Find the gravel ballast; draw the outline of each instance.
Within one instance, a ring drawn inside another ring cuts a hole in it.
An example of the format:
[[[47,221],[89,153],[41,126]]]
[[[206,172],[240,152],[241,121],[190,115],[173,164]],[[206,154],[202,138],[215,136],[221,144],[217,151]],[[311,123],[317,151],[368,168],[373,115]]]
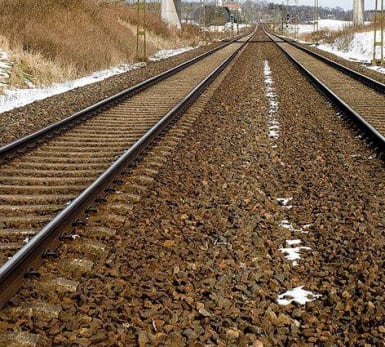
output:
[[[252,42],[239,59],[187,135],[160,170],[152,186],[139,203],[128,209],[122,201],[120,205],[122,220],[118,223],[110,222],[111,227],[116,226],[116,235],[107,242],[109,250],[103,257],[93,259],[97,264],[93,273],[84,276],[76,293],[58,298],[61,311],[57,318],[47,319],[1,313],[1,330],[19,329],[41,335],[47,344],[66,345],[71,343],[83,345],[196,346],[383,346],[385,335],[385,241],[383,208],[385,174],[383,163],[376,158],[338,117],[336,112],[282,54],[279,49],[259,32],[260,42]],[[44,299],[37,289],[26,288],[7,309],[24,300],[26,295]],[[283,249],[299,248],[300,258],[293,261]],[[306,294],[293,303],[286,292]],[[65,259],[71,255],[65,246],[61,256]]]

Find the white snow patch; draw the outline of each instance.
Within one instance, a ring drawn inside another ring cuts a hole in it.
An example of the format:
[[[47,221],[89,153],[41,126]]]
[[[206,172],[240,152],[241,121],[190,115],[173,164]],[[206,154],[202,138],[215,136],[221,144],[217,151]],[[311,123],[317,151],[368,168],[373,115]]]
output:
[[[293,240],[286,240],[286,242],[289,246],[294,245],[300,244],[302,241],[300,239],[297,239]]]
[[[279,224],[279,226],[294,232],[300,232],[306,234],[310,231],[306,230],[304,230],[311,226],[312,224],[305,225],[302,227],[305,229],[300,228],[301,229],[296,229],[288,220],[284,219]]]
[[[266,86],[265,94],[268,100],[269,107],[268,112],[268,136],[275,140],[279,138],[279,133],[280,125],[276,117],[277,117],[279,108],[278,105],[277,97],[274,86],[274,82],[272,77],[272,73],[269,64],[269,63],[266,59],[264,62],[264,66],[265,88]]]
[[[361,62],[367,64],[371,63],[373,56],[373,51],[374,31],[368,31],[366,32],[358,32],[353,34],[351,41],[345,41],[349,38],[339,38],[334,42],[330,44],[323,43],[317,46],[320,49],[336,55],[345,59],[356,62]],[[319,30],[337,31],[352,25],[352,21],[326,20],[319,20],[318,24]],[[301,34],[313,32],[313,23],[303,24],[298,26],[298,32]],[[385,68],[378,66],[368,66],[368,68],[385,74]],[[295,32],[295,26],[291,26],[288,29],[289,34]],[[377,53],[379,58],[380,47],[377,47]],[[380,31],[378,31],[378,38],[380,34]],[[369,24],[369,22],[365,22],[365,24]]]
[[[301,259],[301,255],[300,254],[301,250],[311,250],[311,248],[309,247],[299,246],[299,247],[279,248],[279,249],[282,253],[286,254],[285,259],[292,261],[294,266],[298,265],[297,260]]]
[[[0,50],[0,86],[4,88],[4,95],[0,95],[0,113],[8,111],[26,105],[35,101],[40,100],[59,94],[66,92],[73,89],[104,80],[115,75],[120,74],[145,66],[147,63],[125,64],[96,72],[88,76],[82,78],[61,83],[57,83],[41,88],[35,88],[32,83],[25,83],[33,88],[27,89],[8,89],[4,78],[9,78],[8,68],[13,64],[9,60],[7,52]],[[179,54],[192,49],[194,49],[191,47],[182,48],[173,50],[164,50],[160,51],[148,59],[155,61]]]
[[[285,219],[283,220],[279,223],[279,227],[280,226],[291,231],[299,231],[293,227],[293,225],[287,220]]]
[[[101,81],[112,76],[136,69],[145,65],[144,63],[139,63],[137,64],[128,64],[117,67],[96,72],[86,77],[61,83],[56,83],[46,87],[41,88],[21,89],[5,89],[4,95],[0,95],[0,112],[4,112],[26,105],[35,101],[44,99],[80,87],[93,83]]]
[[[318,30],[333,31],[337,31],[341,30],[350,26],[352,26],[352,21],[347,21],[328,19],[321,19],[319,20],[318,21]],[[313,32],[314,28],[314,26],[312,22],[310,22],[306,24],[299,24],[298,27],[298,33],[301,34],[305,34]],[[291,33],[295,33],[295,25],[291,25],[285,30]],[[371,22],[365,22],[365,24],[369,24]]]
[[[314,294],[311,292],[303,289],[304,286],[300,286],[290,290],[289,290],[284,293],[279,295],[277,300],[279,305],[287,305],[294,301],[301,305],[305,305],[308,301],[309,302],[316,300],[316,299],[321,297],[321,295],[319,294]]]
[[[286,206],[293,198],[291,197],[289,198],[277,198],[277,199],[281,205]]]
[[[332,19],[322,19],[318,20],[318,30],[336,31],[344,29],[344,28],[352,25],[352,21],[330,20]],[[308,23],[310,24],[302,24],[298,25],[298,32],[301,33],[308,33],[312,32],[314,27],[313,23]]]
[[[360,62],[368,64],[371,63],[373,56],[373,51],[374,31],[369,31],[367,32],[358,32],[353,34],[351,41],[346,42],[347,39],[341,38],[337,38],[334,43],[328,44],[321,44],[317,47],[320,49],[336,55],[345,59],[356,62]],[[385,73],[385,68],[377,66],[370,66],[369,69],[375,70],[381,73]],[[380,47],[377,47],[377,56],[380,57]],[[381,34],[378,32],[378,36]]]
[[[291,209],[292,207],[292,205],[288,205],[290,201],[292,201],[293,198],[291,197],[289,198],[277,198],[277,200],[281,206],[285,207],[283,208]]]
[[[327,19],[319,19],[318,22],[318,30],[333,31],[338,31],[350,26],[353,24],[352,21],[346,21]],[[313,22],[309,22],[305,24],[298,24],[298,35],[312,33],[314,30],[314,26]],[[295,25],[291,24],[287,29],[286,27],[284,34],[288,34],[293,37],[297,29]],[[308,42],[298,39],[295,41],[306,44]]]
[[[194,49],[194,47],[181,47],[183,48],[173,49],[167,49],[161,50],[156,53],[150,57],[149,58],[150,61],[159,61],[176,55],[181,54],[190,50]]]
[[[347,38],[338,38],[331,44],[321,44],[317,47],[323,50],[334,54],[348,60],[369,63],[371,62],[373,55],[373,45],[374,35],[373,31],[369,31],[371,32],[354,33],[351,42],[346,42]]]

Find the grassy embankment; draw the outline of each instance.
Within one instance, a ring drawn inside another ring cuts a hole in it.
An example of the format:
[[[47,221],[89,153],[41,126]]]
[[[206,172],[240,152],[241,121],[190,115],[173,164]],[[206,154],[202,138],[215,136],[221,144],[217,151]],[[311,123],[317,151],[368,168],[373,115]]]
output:
[[[0,0],[0,48],[10,52],[10,58],[13,63],[9,71],[11,76],[7,81],[9,86],[25,87],[27,80],[37,85],[42,85],[80,77],[95,71],[133,61],[135,57],[136,37],[136,9],[132,6],[121,4],[111,4],[105,1],[86,0]],[[180,33],[167,27],[160,19],[158,14],[159,8],[154,8],[147,13],[147,45],[149,54],[153,54],[159,49],[179,47],[185,45],[193,45],[198,42],[197,30],[188,27]]]
[[[354,26],[350,24],[345,25],[342,29],[334,31],[320,30],[314,34],[312,33],[305,33],[300,36],[300,39],[305,41],[312,42],[314,35],[317,37],[319,42],[327,43],[331,43],[338,42],[341,50],[348,48],[350,44],[353,39],[355,33],[369,32],[374,31],[374,23],[364,25]]]

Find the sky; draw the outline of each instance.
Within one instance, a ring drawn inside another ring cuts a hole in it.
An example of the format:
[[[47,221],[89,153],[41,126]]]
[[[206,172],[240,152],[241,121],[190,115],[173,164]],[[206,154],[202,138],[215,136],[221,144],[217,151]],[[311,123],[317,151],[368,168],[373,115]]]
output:
[[[334,8],[338,6],[347,10],[352,9],[353,5],[353,0],[318,0],[318,3],[320,7],[329,7]],[[301,5],[306,5],[313,6],[314,4],[314,0],[298,0],[298,4]],[[365,9],[373,9],[375,0],[365,0]],[[269,2],[280,3],[282,3],[282,0],[269,0]],[[289,1],[290,6],[295,4],[295,0],[289,0]],[[286,3],[286,0],[283,1]]]

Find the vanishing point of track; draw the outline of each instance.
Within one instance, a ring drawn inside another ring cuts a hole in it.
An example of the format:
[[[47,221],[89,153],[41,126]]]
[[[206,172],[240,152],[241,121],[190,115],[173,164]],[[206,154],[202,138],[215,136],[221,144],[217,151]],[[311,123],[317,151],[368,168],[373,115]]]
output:
[[[131,163],[186,109],[237,54],[248,40],[244,38],[224,45],[162,74],[85,110],[39,132],[26,137],[0,149],[0,157],[3,161],[0,171],[0,261],[0,306],[4,305],[22,283],[25,277],[38,275],[36,270],[45,257],[55,256],[55,250],[60,242],[60,238],[71,237],[72,226],[77,224],[80,214],[95,211],[95,201],[103,200],[107,191],[113,189],[114,179]]]

